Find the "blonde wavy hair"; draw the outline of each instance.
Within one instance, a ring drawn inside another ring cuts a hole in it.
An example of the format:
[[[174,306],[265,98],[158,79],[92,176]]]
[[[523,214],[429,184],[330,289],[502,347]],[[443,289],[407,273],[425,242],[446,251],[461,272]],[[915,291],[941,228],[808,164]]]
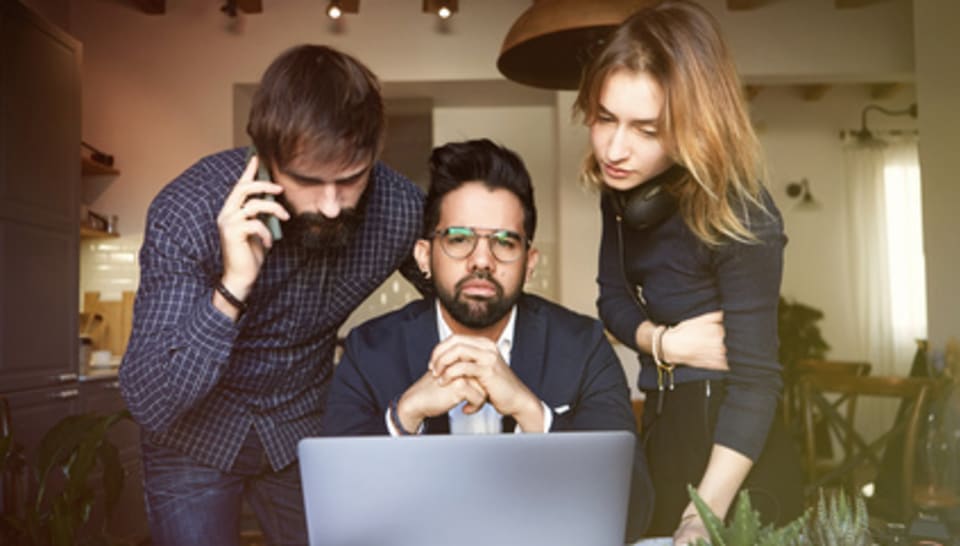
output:
[[[589,126],[596,120],[603,86],[612,73],[622,70],[651,75],[662,87],[664,99],[658,130],[662,145],[673,160],[686,168],[688,176],[674,187],[683,219],[700,240],[711,246],[719,245],[727,238],[743,242],[757,242],[749,227],[751,205],[768,214],[761,197],[765,169],[760,144],[750,122],[739,76],[714,16],[698,5],[688,0],[666,0],[638,10],[618,27],[584,72],[573,113]],[[583,165],[580,178],[589,186],[603,188],[604,184],[597,159],[591,151]]]

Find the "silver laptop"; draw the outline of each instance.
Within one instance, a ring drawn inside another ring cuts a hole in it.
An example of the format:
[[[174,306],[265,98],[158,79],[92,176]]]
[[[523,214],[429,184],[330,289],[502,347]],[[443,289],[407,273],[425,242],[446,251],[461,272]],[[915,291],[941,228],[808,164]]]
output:
[[[308,438],[299,442],[299,454],[310,546],[491,546],[510,545],[537,546],[623,546],[635,440],[634,435],[625,431],[605,432],[574,432],[543,434],[447,435],[396,438],[380,436],[370,437]]]

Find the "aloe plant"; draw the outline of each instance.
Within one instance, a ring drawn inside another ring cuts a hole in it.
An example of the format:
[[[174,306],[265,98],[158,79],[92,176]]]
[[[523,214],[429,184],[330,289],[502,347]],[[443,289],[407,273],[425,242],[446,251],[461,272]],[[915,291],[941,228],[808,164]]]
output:
[[[0,543],[36,546],[64,546],[109,544],[103,529],[86,529],[97,495],[91,483],[91,475],[99,463],[104,497],[105,523],[117,504],[124,482],[125,473],[116,448],[106,436],[109,429],[119,421],[131,418],[127,410],[107,415],[84,414],[65,417],[45,434],[30,465],[20,454],[21,450],[10,435],[0,436],[0,468],[7,477],[26,482],[21,492],[25,495],[10,512],[0,515]]]
[[[762,526],[758,512],[752,508],[748,492],[744,491],[739,493],[729,525],[725,525],[723,521],[717,517],[700,497],[692,486],[688,485],[688,492],[710,536],[709,544],[701,538],[697,542],[697,546],[764,546],[797,546],[806,545],[804,532],[808,517],[809,511],[784,527],[776,528],[772,525]]]
[[[823,490],[821,489],[814,520],[809,524],[809,535],[812,543],[818,546],[868,546],[872,544],[872,539],[869,529],[869,521],[865,502],[862,497],[858,495],[853,498],[853,506],[849,503],[846,496],[842,490],[825,499]]]
[[[709,534],[709,543],[699,538],[696,546],[812,546],[871,546],[872,542],[866,505],[862,497],[855,496],[851,505],[843,491],[830,495],[827,499],[821,489],[813,520],[809,509],[801,516],[780,528],[762,525],[758,513],[752,507],[748,493],[744,490],[739,493],[729,524],[725,523],[712,512],[693,487],[688,484],[688,492]]]

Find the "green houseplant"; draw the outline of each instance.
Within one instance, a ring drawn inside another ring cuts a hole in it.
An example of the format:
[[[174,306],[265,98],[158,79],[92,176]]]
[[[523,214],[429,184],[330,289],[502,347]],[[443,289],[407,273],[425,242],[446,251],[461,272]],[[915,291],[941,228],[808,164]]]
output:
[[[91,530],[90,518],[97,495],[92,483],[94,473],[99,466],[105,513],[108,517],[115,507],[124,483],[125,473],[116,447],[107,437],[108,429],[122,420],[131,418],[126,410],[107,415],[85,414],[68,416],[61,420],[44,435],[32,459],[28,461],[23,457],[22,450],[7,431],[0,438],[0,469],[7,478],[16,482],[18,492],[22,497],[0,517],[0,542],[13,545],[40,546],[106,545],[111,544],[103,528]]]
[[[856,496],[849,501],[843,491],[826,494],[822,489],[815,510],[809,509],[798,518],[779,528],[770,525],[762,526],[758,513],[751,506],[749,495],[746,491],[740,491],[728,525],[718,518],[702,500],[693,487],[688,485],[688,492],[709,534],[711,546],[869,546],[872,542],[866,506],[862,497]],[[708,546],[706,541],[699,539],[696,546]]]
[[[831,346],[823,339],[818,323],[824,316],[822,311],[811,306],[780,296],[779,300],[778,315],[779,350],[778,356],[783,369],[784,385],[783,407],[781,409],[791,417],[789,425],[795,434],[799,434],[797,418],[799,410],[795,385],[798,377],[798,362],[804,359],[824,359]],[[821,430],[818,434],[823,434],[827,430]],[[830,445],[822,442],[817,445]]]
[[[788,378],[795,369],[797,362],[803,359],[823,359],[831,347],[823,338],[817,323],[825,316],[822,311],[813,307],[781,296],[779,300],[778,317],[778,328],[780,341],[779,352],[779,359]]]

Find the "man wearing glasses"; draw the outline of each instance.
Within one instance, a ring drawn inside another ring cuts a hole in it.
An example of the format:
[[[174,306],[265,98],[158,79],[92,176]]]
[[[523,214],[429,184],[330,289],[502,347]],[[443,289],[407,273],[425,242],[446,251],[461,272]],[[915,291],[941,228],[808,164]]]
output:
[[[538,252],[532,245],[536,224],[532,185],[524,164],[516,154],[485,139],[448,144],[434,150],[430,159],[431,183],[425,203],[423,237],[415,244],[414,255],[421,270],[431,280],[437,298],[423,299],[357,327],[349,335],[330,390],[323,429],[326,435],[390,434],[396,436],[430,434],[544,433],[565,430],[636,430],[624,373],[597,320],[580,315],[521,290],[538,262]],[[642,450],[637,450],[630,535],[644,530],[649,514],[649,482]]]

